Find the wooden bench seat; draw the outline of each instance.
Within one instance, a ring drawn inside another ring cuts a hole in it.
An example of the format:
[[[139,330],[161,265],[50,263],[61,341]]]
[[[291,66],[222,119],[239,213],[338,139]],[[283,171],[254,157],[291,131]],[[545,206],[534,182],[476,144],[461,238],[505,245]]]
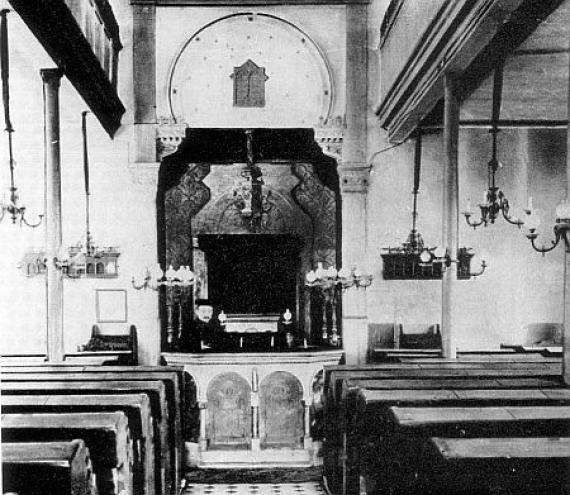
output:
[[[96,495],[97,493],[89,451],[84,442],[76,439],[69,442],[45,442],[3,443],[1,451],[2,456],[2,487],[4,493],[12,492],[24,495],[32,494],[37,495]]]
[[[154,445],[153,420],[148,396],[144,394],[130,394],[126,395],[3,395],[0,399],[0,404],[4,413],[38,413],[83,412],[104,412],[121,411],[125,413],[128,419],[129,428],[133,439],[134,461],[134,489],[136,493],[154,495],[161,485],[155,486],[160,478],[160,464],[155,462]]]
[[[550,436],[529,438],[449,438],[433,437],[428,442],[422,456],[425,461],[417,478],[415,491],[408,489],[405,493],[433,495],[441,493],[462,493],[468,486],[472,492],[491,488],[495,493],[552,494],[567,494],[569,489],[570,438]]]
[[[130,380],[120,380],[116,381],[83,381],[50,381],[0,382],[0,390],[3,395],[27,395],[62,394],[69,395],[134,394],[145,393],[149,398],[152,415],[154,419],[154,438],[159,440],[155,442],[155,458],[159,460],[161,468],[159,480],[161,489],[158,493],[174,493],[177,488],[171,474],[171,452],[176,446],[169,442],[169,418],[164,385],[161,381],[153,380],[144,381]]]
[[[371,390],[361,389],[356,391],[352,406],[347,406],[353,416],[348,416],[343,448],[339,457],[345,462],[337,471],[336,485],[345,487],[345,493],[358,493],[360,476],[365,476],[369,490],[374,491],[375,487],[397,485],[410,491],[423,461],[423,456],[414,449],[425,440],[426,435],[437,433],[447,436],[464,436],[483,435],[488,437],[508,433],[520,435],[564,435],[570,431],[570,389],[546,390],[541,389],[501,390]]]
[[[90,413],[2,414],[1,418],[2,426],[2,440],[10,442],[41,441],[50,441],[71,440],[77,438],[82,438],[89,449],[97,479],[97,486],[100,494],[134,494],[133,487],[132,465],[133,459],[132,446],[127,417],[120,411],[110,413]]]
[[[343,436],[348,428],[346,415],[351,406],[346,404],[344,398],[345,390],[371,389],[384,390],[389,394],[394,390],[410,389],[419,394],[425,389],[429,395],[434,389],[439,389],[449,394],[452,400],[459,400],[450,390],[506,389],[510,387],[517,389],[560,387],[561,363],[559,359],[552,362],[529,363],[491,362],[485,360],[480,362],[472,361],[464,364],[454,361],[396,364],[372,364],[361,366],[352,366],[342,365],[325,367],[325,386],[324,395],[325,417],[325,434],[324,457],[325,473],[334,490],[338,490],[344,462]]]
[[[3,370],[2,379],[7,382],[17,381],[21,382],[30,380],[37,381],[60,381],[64,380],[75,381],[87,380],[92,381],[139,380],[143,381],[154,380],[159,380],[164,383],[169,415],[169,443],[173,448],[171,454],[173,460],[171,478],[174,486],[179,487],[181,478],[183,445],[181,415],[184,406],[182,399],[183,386],[180,382],[179,370],[165,370],[158,368],[147,371],[131,367],[127,370],[115,366],[110,372],[107,367],[100,366],[90,367],[86,366],[80,371],[59,366],[57,367],[43,367],[41,373],[24,370],[12,371]]]
[[[412,428],[420,428],[427,425],[435,425],[447,423],[462,424],[488,422],[499,423],[512,422],[570,420],[570,405],[568,406],[512,406],[490,407],[405,407],[393,406],[389,408],[392,419],[399,427]]]

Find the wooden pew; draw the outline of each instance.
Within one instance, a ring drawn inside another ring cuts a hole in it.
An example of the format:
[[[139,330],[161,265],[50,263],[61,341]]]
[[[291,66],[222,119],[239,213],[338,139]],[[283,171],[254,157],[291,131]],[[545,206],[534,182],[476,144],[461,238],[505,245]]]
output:
[[[569,490],[570,437],[548,437],[500,438],[431,438],[431,448],[427,447],[422,457],[426,460],[417,493],[428,494],[441,493],[444,486],[447,492],[453,490],[458,493],[467,486],[474,490],[490,487],[496,492],[534,494],[567,494]],[[431,489],[425,490],[426,485]]]
[[[172,447],[172,469],[171,478],[176,487],[180,487],[182,467],[183,437],[182,433],[181,414],[187,405],[183,402],[183,394],[184,386],[180,378],[183,374],[180,369],[162,367],[142,369],[142,367],[128,367],[84,366],[79,370],[74,366],[45,366],[43,367],[21,368],[16,371],[3,368],[2,377],[6,382],[31,380],[38,381],[55,381],[68,380],[73,381],[88,380],[92,381],[99,380],[103,381],[126,380],[161,380],[164,384],[169,413],[169,443]],[[41,372],[36,371],[40,368]]]
[[[3,395],[0,399],[1,408],[4,413],[24,413],[95,412],[104,412],[121,411],[126,414],[133,442],[134,458],[134,487],[135,493],[154,495],[160,487],[160,463],[155,463],[155,458],[153,442],[153,420],[148,396],[144,394],[129,394],[127,395]]]
[[[3,492],[13,492],[21,494],[50,495],[96,495],[97,493],[89,451],[82,440],[73,440],[69,442],[43,442],[3,443],[1,451],[2,457],[2,484]]]
[[[97,479],[98,490],[101,495],[110,494],[134,494],[133,487],[132,464],[133,459],[132,446],[127,417],[121,412],[110,413],[1,414],[3,441],[14,442],[71,440],[77,438],[82,438],[89,449]]]
[[[325,420],[324,471],[331,484],[338,489],[339,472],[341,468],[343,452],[342,448],[344,425],[346,423],[344,402],[342,398],[344,387],[352,388],[365,387],[381,389],[406,388],[419,389],[476,388],[536,387],[543,386],[560,386],[561,360],[555,360],[551,362],[529,363],[491,362],[487,361],[462,363],[447,360],[442,362],[410,363],[372,364],[361,366],[338,365],[325,367],[325,381],[324,394]]]
[[[152,415],[154,419],[155,457],[160,462],[159,493],[175,493],[177,487],[171,475],[170,462],[173,445],[169,443],[169,421],[164,384],[160,381],[153,380],[147,381],[122,380],[118,381],[105,381],[89,382],[67,381],[34,382],[30,381],[20,382],[0,382],[0,390],[2,394],[10,395],[67,394],[65,395],[133,394],[145,393],[149,397]]]
[[[386,480],[379,481],[378,472],[395,470],[386,466],[378,467],[379,461],[382,457],[392,455],[385,451],[381,454],[384,439],[391,429],[388,423],[390,418],[390,407],[397,406],[405,409],[393,409],[406,411],[416,408],[424,408],[429,407],[437,421],[444,423],[446,418],[445,413],[439,416],[437,412],[443,408],[456,407],[449,410],[451,415],[457,409],[469,408],[468,412],[458,412],[455,418],[447,418],[458,420],[467,416],[473,411],[475,421],[481,406],[501,406],[505,409],[494,418],[499,419],[499,415],[510,418],[517,421],[510,413],[518,414],[520,419],[524,417],[522,406],[527,407],[526,412],[532,415],[532,411],[543,416],[540,421],[545,419],[554,420],[561,410],[556,407],[564,406],[566,416],[570,405],[570,389],[561,389],[552,390],[547,389],[493,390],[476,389],[470,390],[415,390],[411,389],[375,390],[357,389],[346,400],[354,399],[345,407],[353,414],[348,414],[344,442],[344,448],[339,458],[347,458],[337,471],[333,471],[331,481],[344,488],[344,493],[358,493],[361,473],[367,474],[369,488],[373,491],[377,483],[381,485],[386,484]],[[456,431],[463,431],[461,427]]]

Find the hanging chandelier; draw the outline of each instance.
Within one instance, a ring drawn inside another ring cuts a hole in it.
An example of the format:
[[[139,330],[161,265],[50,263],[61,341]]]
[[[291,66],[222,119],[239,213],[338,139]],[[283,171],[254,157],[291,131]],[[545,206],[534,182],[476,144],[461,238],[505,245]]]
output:
[[[496,219],[502,214],[503,218],[509,223],[520,227],[525,223],[509,213],[510,209],[509,201],[503,192],[496,185],[495,176],[498,169],[502,166],[497,157],[497,138],[500,131],[498,127],[500,115],[503,81],[503,72],[504,66],[501,62],[496,68],[494,72],[493,85],[491,129],[489,131],[492,137],[492,152],[490,161],[488,163],[488,188],[484,191],[483,202],[478,204],[480,211],[479,219],[476,220],[472,219],[473,213],[470,201],[468,199],[465,211],[463,213],[467,224],[475,229],[482,225],[486,227],[489,224],[494,224]],[[529,207],[531,207],[532,198],[529,198]]]
[[[69,278],[118,278],[118,258],[120,254],[119,248],[114,246],[104,247],[99,247],[94,244],[90,229],[90,197],[89,164],[86,117],[89,112],[82,111],[83,162],[86,204],[86,225],[85,242],[79,242],[75,245],[68,248],[61,247],[54,260],[55,267]],[[45,251],[26,252],[20,266],[27,276],[33,276],[45,272],[47,261]]]
[[[412,228],[406,240],[401,246],[384,248],[381,256],[383,260],[383,279],[441,279],[445,270],[453,263],[457,263],[457,279],[467,279],[482,275],[487,267],[485,260],[481,261],[480,269],[475,272],[471,271],[471,260],[474,256],[473,250],[466,247],[458,248],[455,259],[447,248],[439,246],[429,247],[425,244],[422,236],[417,228],[417,222],[418,214],[417,203],[419,192],[421,165],[422,139],[421,131],[417,129],[416,136],[414,159],[414,174],[412,224]]]
[[[4,9],[0,11],[0,64],[2,84],[5,127],[8,137],[8,146],[10,177],[9,200],[0,202],[0,223],[4,218],[7,213],[11,219],[13,224],[19,222],[20,226],[24,224],[29,227],[34,228],[40,225],[44,215],[38,215],[39,219],[36,223],[29,223],[25,215],[26,207],[18,204],[19,200],[19,195],[15,184],[14,171],[16,163],[13,151],[13,140],[12,135],[14,131],[11,121],[9,99],[9,62],[8,37],[7,14],[10,10]]]
[[[267,225],[267,220],[269,213],[272,208],[271,191],[263,189],[264,183],[261,168],[254,162],[253,147],[253,130],[249,129],[245,131],[247,140],[247,162],[240,175],[242,179],[238,185],[236,185],[233,191],[234,203],[246,223],[249,231],[258,232],[265,229]]]

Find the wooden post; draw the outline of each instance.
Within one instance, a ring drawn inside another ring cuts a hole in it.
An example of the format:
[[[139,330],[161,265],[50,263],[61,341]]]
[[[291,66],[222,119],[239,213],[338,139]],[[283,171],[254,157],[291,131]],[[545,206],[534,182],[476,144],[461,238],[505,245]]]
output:
[[[570,386],[570,254],[567,249],[564,255],[564,283],[563,302],[564,306],[563,323],[563,361],[562,366],[563,378],[566,385]],[[567,134],[567,143],[566,192],[566,199],[570,201],[570,125]],[[567,103],[570,112],[570,82],[569,80],[568,95],[568,99]]]
[[[60,362],[64,360],[63,311],[63,275],[61,270],[57,268],[54,262],[61,250],[62,244],[61,195],[60,142],[59,107],[59,90],[62,71],[58,69],[43,69],[39,71],[43,81],[45,100],[44,112],[45,128],[45,188],[46,250],[47,264],[46,287],[47,311],[47,361]]]
[[[454,75],[446,75],[444,83],[444,144],[445,152],[444,175],[443,207],[442,240],[450,255],[452,260],[456,260],[457,256],[459,224],[458,199],[458,149],[459,127],[459,103],[457,96],[456,81]],[[443,357],[456,359],[455,333],[457,326],[457,319],[454,307],[457,301],[457,288],[456,263],[452,263],[444,273],[442,283],[442,345]]]

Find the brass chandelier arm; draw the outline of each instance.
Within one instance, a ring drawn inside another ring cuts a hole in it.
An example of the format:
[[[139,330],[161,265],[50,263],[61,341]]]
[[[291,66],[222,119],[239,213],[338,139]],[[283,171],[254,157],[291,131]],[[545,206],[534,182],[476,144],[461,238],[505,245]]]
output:
[[[465,219],[467,224],[474,229],[475,229],[483,224],[487,223],[485,219],[484,219],[482,215],[480,221],[473,221],[471,220],[472,214],[469,212],[464,212]]]
[[[522,221],[516,217],[509,214],[509,208],[510,210],[509,204],[507,198],[501,195],[501,209],[503,217],[507,222],[520,228],[524,225],[524,221]]]
[[[562,236],[558,233],[556,233],[555,240],[551,240],[551,247],[546,247],[543,243],[542,247],[538,247],[536,243],[537,235],[535,234],[526,236],[530,239],[533,249],[543,254],[547,253],[555,249],[558,245]]]

